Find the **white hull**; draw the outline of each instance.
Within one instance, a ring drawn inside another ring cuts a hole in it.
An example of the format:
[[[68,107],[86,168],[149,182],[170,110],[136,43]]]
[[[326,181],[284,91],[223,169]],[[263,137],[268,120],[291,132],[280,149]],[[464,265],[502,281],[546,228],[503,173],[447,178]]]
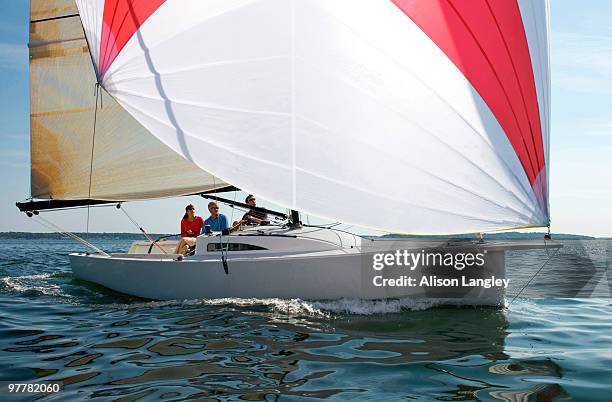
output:
[[[434,288],[427,290],[422,287],[371,287],[372,275],[363,274],[362,263],[364,256],[356,253],[317,256],[274,257],[253,259],[247,258],[227,259],[228,274],[226,274],[221,260],[188,260],[180,261],[156,259],[120,258],[74,254],[69,255],[73,271],[77,278],[100,284],[115,291],[145,298],[158,300],[212,298],[298,298],[306,300],[364,299],[410,298],[443,300],[452,304],[500,305],[504,299],[503,288],[478,288],[467,298],[455,288]],[[482,271],[485,277],[505,278],[505,268],[503,251],[494,257],[495,262]],[[458,279],[463,274],[459,271],[452,270]]]
[[[373,286],[373,278],[379,274],[385,277],[398,276],[386,268],[382,271],[373,271],[371,261],[374,253],[400,247],[419,251],[426,246],[423,240],[369,242],[363,247],[347,246],[348,242],[344,240],[344,246],[325,250],[293,252],[268,252],[254,253],[230,252],[226,254],[227,268],[226,274],[219,252],[201,253],[183,260],[176,260],[176,255],[144,254],[117,254],[109,256],[78,254],[70,254],[72,270],[77,278],[99,284],[118,292],[154,300],[212,298],[297,298],[309,300],[410,298],[419,299],[433,299],[444,304],[501,306],[504,302],[505,288],[500,286],[484,287],[443,286],[439,287],[421,286]],[[459,270],[452,268],[442,271],[432,271],[431,267],[420,267],[414,271],[401,272],[414,277],[419,284],[421,276],[435,275],[463,281],[463,277],[505,279],[505,250],[518,247],[490,244],[477,246],[479,250],[487,250],[486,264],[482,267]],[[305,243],[304,239],[274,238],[270,236],[252,236],[247,239],[254,244],[263,244],[267,241],[273,241],[281,247],[293,248],[291,242]],[[248,237],[230,236],[228,241],[244,241]],[[198,243],[198,248],[206,251],[206,243]],[[213,239],[210,243],[220,241]]]

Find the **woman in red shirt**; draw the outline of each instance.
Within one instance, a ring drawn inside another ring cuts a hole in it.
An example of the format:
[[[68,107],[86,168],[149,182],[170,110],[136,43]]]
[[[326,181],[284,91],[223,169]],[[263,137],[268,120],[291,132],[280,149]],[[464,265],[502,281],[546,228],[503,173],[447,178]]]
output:
[[[195,208],[192,204],[188,204],[185,209],[186,211],[181,221],[181,239],[174,253],[185,255],[189,247],[195,246],[196,242],[196,239],[201,233],[204,222],[202,218],[195,215]]]

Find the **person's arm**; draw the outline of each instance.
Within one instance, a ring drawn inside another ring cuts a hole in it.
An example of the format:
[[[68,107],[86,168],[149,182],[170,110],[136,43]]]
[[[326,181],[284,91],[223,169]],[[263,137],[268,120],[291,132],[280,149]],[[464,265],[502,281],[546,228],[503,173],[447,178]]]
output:
[[[261,224],[266,220],[264,219],[259,218],[252,213],[252,211],[248,211],[243,217],[243,221],[244,220],[251,222],[255,224]]]
[[[187,236],[186,223],[184,219],[182,220],[181,221],[181,238]]]
[[[199,217],[196,218],[199,219],[199,235],[201,235],[203,233],[204,225],[205,224],[203,218]]]
[[[232,227],[230,228],[230,232],[233,232],[238,231],[241,229],[241,225],[245,223],[246,221],[243,219],[242,219],[239,221],[234,222]]]
[[[263,222],[265,221],[252,215],[249,215],[248,218],[250,221],[259,225]]]

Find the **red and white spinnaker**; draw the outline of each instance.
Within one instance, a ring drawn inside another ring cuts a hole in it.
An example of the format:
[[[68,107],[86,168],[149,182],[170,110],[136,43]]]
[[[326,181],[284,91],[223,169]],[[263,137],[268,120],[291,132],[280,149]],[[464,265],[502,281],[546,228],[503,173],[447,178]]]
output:
[[[151,134],[189,161],[222,180],[284,206],[347,223],[400,232],[431,234],[478,232],[549,224],[548,163],[550,104],[548,42],[548,2],[541,0],[154,0],[76,0],[99,83]]]

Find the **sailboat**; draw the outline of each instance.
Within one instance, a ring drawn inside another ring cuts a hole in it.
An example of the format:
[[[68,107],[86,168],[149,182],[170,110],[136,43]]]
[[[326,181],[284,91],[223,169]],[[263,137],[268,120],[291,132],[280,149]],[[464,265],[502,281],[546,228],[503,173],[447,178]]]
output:
[[[312,226],[300,222],[300,212],[352,225],[392,232],[435,236],[549,226],[549,180],[550,86],[548,4],[545,0],[473,1],[468,2],[395,0],[345,2],[338,0],[88,0],[64,1],[32,0],[30,28],[31,142],[31,198],[16,205],[34,218],[48,210],[91,206],[197,194],[222,200],[217,194],[238,187],[289,209],[289,213],[260,209],[279,218],[277,224],[200,235],[193,256],[173,255],[173,243],[165,240],[134,243],[127,253],[108,254],[92,246],[94,252],[69,255],[74,276],[128,294],[153,299],[244,297],[322,299],[355,298],[378,299],[407,297],[433,299],[452,304],[503,305],[505,287],[378,286],[383,279],[468,279],[505,278],[505,251],[559,246],[550,242],[489,242],[479,238],[459,240],[438,237],[376,238],[359,236],[332,225]],[[396,266],[373,268],[374,259],[400,251],[415,253],[486,254],[485,263],[477,269],[445,269],[423,262],[404,272]]]

